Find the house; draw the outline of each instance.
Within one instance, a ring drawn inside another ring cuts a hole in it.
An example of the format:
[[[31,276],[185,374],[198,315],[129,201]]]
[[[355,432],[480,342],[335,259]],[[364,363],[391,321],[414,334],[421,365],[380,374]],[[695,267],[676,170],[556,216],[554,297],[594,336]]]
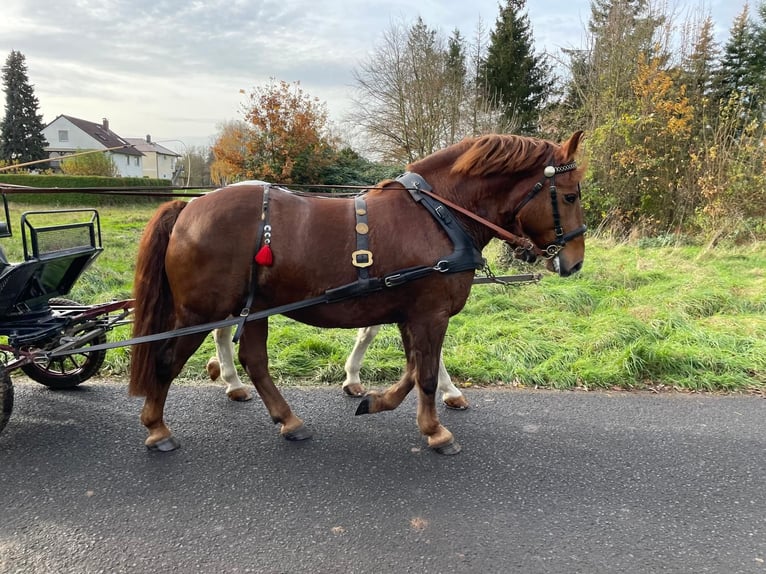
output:
[[[43,128],[42,132],[49,144],[45,149],[52,159],[82,150],[109,149],[108,153],[112,158],[120,176],[127,177],[143,177],[143,153],[128,142],[110,130],[108,121],[105,117],[100,124],[65,115],[60,115]],[[59,168],[59,161],[51,161],[51,166],[54,170]]]
[[[147,135],[145,139],[139,138],[126,138],[124,139],[143,154],[143,177],[170,180],[174,185],[179,183],[180,176],[183,169],[182,165],[178,160],[181,156],[177,153],[151,140],[151,136]]]

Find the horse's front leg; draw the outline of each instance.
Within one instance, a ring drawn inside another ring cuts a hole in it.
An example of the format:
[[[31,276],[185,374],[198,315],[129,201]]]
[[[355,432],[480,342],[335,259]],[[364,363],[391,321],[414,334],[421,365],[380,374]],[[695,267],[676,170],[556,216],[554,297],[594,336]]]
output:
[[[357,415],[392,410],[399,406],[414,385],[418,385],[419,394],[417,420],[420,431],[427,437],[429,447],[442,454],[457,454],[461,448],[454,440],[453,434],[440,423],[436,412],[435,398],[441,361],[441,346],[447,326],[434,321],[432,323],[420,325],[404,324],[400,325],[402,340],[407,360],[407,366],[403,377],[383,393],[373,392],[367,393],[356,411]]]
[[[232,326],[227,326],[213,331],[213,336],[216,348],[216,356],[210,358],[206,366],[207,371],[211,379],[215,382],[219,377],[226,385],[225,392],[230,399],[236,401],[247,401],[252,399],[252,394],[239,378],[234,361],[234,345],[232,339]]]
[[[346,361],[344,366],[346,374],[346,379],[342,386],[343,391],[349,396],[360,397],[364,395],[364,389],[361,384],[360,375],[361,364],[365,354],[369,346],[380,330],[381,325],[359,328],[354,346]]]
[[[280,432],[285,439],[294,441],[308,439],[312,434],[305,426],[302,420],[293,413],[286,401],[274,384],[268,369],[267,339],[268,335],[268,324],[266,319],[247,323],[242,334],[239,346],[239,358],[241,363],[251,379],[273,422],[281,425]]]
[[[398,382],[387,388],[384,392],[370,391],[365,394],[355,413],[356,415],[369,414],[385,411],[393,410],[400,405],[415,385],[415,376],[410,364],[408,364],[404,374]]]
[[[459,453],[461,448],[449,430],[440,423],[436,409],[435,402],[441,354],[441,348],[446,331],[448,318],[441,325],[436,319],[420,323],[411,323],[400,325],[403,342],[408,359],[408,364],[412,364],[418,389],[417,423],[420,430],[427,438],[428,445],[438,453],[451,455]]]

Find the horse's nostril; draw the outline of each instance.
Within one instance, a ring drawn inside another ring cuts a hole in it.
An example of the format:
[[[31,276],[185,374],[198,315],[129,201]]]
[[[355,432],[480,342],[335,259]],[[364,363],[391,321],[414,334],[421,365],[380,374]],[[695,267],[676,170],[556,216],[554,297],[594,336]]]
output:
[[[580,271],[584,262],[580,261],[574,265],[570,267],[565,269],[561,268],[560,272],[560,276],[567,277],[576,273]]]

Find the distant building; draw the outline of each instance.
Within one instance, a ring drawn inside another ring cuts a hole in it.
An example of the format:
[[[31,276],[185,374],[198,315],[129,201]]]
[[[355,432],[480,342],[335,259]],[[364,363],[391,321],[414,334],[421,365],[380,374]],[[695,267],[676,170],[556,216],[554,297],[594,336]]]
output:
[[[111,156],[120,176],[127,177],[144,177],[143,162],[144,154],[127,141],[110,130],[108,121],[105,117],[100,124],[64,115],[60,115],[41,130],[49,145],[45,148],[51,159],[50,165],[55,170],[61,169],[56,158],[83,150],[110,149],[107,153]]]
[[[127,142],[131,144],[144,155],[143,162],[143,177],[169,180],[174,184],[179,184],[175,179],[179,179],[182,169],[182,165],[178,161],[181,155],[158,144],[151,141],[151,136],[147,135],[145,139],[139,138],[125,138]]]

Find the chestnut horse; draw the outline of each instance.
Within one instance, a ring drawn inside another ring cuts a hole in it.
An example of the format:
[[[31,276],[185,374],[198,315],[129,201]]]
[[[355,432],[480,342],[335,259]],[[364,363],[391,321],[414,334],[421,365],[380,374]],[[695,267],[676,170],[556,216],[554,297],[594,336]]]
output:
[[[238,315],[242,317],[239,359],[284,439],[304,440],[312,434],[292,411],[269,375],[267,350],[268,314],[278,313],[318,327],[355,328],[384,323],[398,324],[407,363],[401,379],[383,392],[367,392],[357,410],[358,415],[395,409],[415,386],[418,390],[417,424],[429,447],[442,454],[456,454],[460,449],[451,432],[441,424],[434,406],[440,351],[450,317],[464,308],[476,269],[483,265],[480,252],[493,237],[500,237],[517,248],[547,257],[548,269],[566,277],[582,268],[585,246],[579,183],[584,171],[574,163],[583,132],[577,132],[561,145],[534,138],[495,134],[466,139],[409,165],[407,173],[352,199],[311,197],[268,186],[229,186],[190,202],[174,201],[161,206],[146,227],[139,246],[134,283],[134,336],[153,339],[133,346],[129,393],[146,397],[140,419],[149,432],[145,445],[164,452],[180,446],[164,422],[164,407],[170,384],[207,335],[201,328]],[[157,340],[150,336],[192,326],[177,336]]]

